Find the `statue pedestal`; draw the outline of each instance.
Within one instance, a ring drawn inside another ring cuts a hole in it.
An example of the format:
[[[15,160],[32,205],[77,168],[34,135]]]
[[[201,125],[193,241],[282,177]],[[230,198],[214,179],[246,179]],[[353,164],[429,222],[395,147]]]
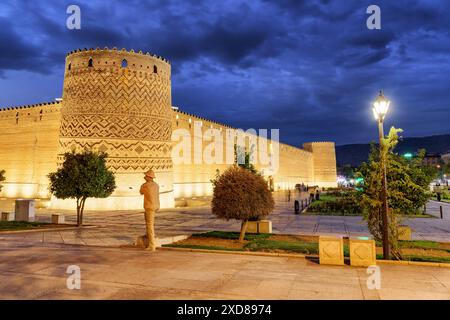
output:
[[[148,244],[147,236],[145,235],[141,236],[139,236],[137,237],[135,245],[140,248],[146,248]]]
[[[146,249],[148,245],[148,243],[147,236],[145,235],[141,236],[138,236],[136,240],[135,245],[136,247]],[[160,247],[161,247],[160,242],[156,237],[155,239],[155,248]]]

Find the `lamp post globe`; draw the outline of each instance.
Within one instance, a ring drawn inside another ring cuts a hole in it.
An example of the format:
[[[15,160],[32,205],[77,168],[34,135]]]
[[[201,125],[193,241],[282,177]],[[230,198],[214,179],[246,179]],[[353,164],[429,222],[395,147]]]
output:
[[[384,96],[382,91],[380,91],[379,94],[373,104],[373,112],[375,119],[379,121],[383,121],[389,109],[390,103],[390,101]]]

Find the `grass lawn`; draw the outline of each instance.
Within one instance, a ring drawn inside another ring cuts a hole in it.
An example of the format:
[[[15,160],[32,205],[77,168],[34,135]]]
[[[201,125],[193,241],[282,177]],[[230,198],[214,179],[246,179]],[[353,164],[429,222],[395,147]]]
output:
[[[340,212],[319,212],[307,211],[302,215],[311,216],[362,216],[362,213],[356,214],[344,214]]]
[[[75,225],[61,224],[55,224],[43,222],[35,222],[15,221],[0,221],[0,232],[5,231],[12,231],[31,230],[35,230],[47,228],[56,228],[54,229],[60,228],[75,227]]]
[[[443,202],[450,203],[450,199],[445,199],[441,198],[441,202]],[[432,199],[436,201],[437,201],[437,197],[435,196],[433,196]]]
[[[40,228],[52,225],[48,223],[35,222],[31,222],[11,221],[0,221],[0,231],[9,231],[22,230],[26,230]]]
[[[305,211],[307,212],[302,215],[311,216],[361,216],[362,218],[363,213],[355,214],[343,214],[340,212],[317,212]],[[411,214],[409,215],[401,215],[401,217],[406,218],[438,218],[434,216],[427,214]]]
[[[402,215],[403,218],[438,218],[434,216],[432,216],[434,215],[424,214],[413,214],[409,215]]]
[[[277,253],[286,253],[303,254],[311,256],[317,256],[319,252],[318,241],[318,236],[303,236],[268,234],[247,234],[243,243],[238,242],[239,232],[212,231],[204,233],[194,234],[189,238],[173,244],[164,245],[164,247],[172,247],[198,249],[237,251],[270,252]],[[404,260],[433,262],[450,263],[450,243],[442,243],[430,241],[400,241],[400,245]],[[348,239],[344,239],[344,256],[349,257]],[[377,243],[377,258],[382,259],[382,251],[381,244]]]

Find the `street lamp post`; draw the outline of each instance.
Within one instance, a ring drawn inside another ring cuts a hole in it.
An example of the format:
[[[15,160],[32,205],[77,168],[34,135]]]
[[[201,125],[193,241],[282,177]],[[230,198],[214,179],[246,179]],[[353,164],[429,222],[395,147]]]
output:
[[[383,254],[385,261],[390,259],[389,227],[388,209],[387,192],[387,182],[386,167],[385,146],[383,142],[384,136],[383,122],[388,111],[390,103],[390,101],[384,97],[384,96],[381,90],[373,105],[373,113],[375,118],[378,122],[379,140],[380,148],[380,163],[382,170],[382,198],[383,240]]]

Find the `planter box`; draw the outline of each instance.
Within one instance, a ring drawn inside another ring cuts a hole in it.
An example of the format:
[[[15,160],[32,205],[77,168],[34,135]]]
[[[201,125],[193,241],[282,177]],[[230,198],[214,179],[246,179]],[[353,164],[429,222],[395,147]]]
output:
[[[246,232],[251,233],[272,233],[272,222],[268,220],[263,220],[259,221],[248,221],[247,228]]]
[[[262,221],[258,221],[259,232],[257,233],[272,233],[272,222],[268,220],[260,220]]]
[[[15,201],[15,217],[16,221],[24,221],[31,222],[35,221],[35,201],[33,200],[25,200],[19,199]]]
[[[1,220],[4,221],[14,221],[15,219],[15,213],[13,212],[2,212],[1,216]]]
[[[404,225],[398,227],[398,239],[401,240],[411,240],[412,238],[412,232],[410,227],[408,226],[404,226]]]
[[[246,232],[251,233],[258,233],[258,221],[248,221],[247,226]]]
[[[52,214],[52,224],[64,224],[65,222],[65,216],[62,214]]]
[[[351,266],[366,267],[373,265],[376,265],[376,245],[374,240],[351,239],[349,240],[350,262]]]
[[[329,237],[319,236],[319,256],[320,264],[333,265],[344,265],[344,253],[343,240],[341,236],[341,238]]]

